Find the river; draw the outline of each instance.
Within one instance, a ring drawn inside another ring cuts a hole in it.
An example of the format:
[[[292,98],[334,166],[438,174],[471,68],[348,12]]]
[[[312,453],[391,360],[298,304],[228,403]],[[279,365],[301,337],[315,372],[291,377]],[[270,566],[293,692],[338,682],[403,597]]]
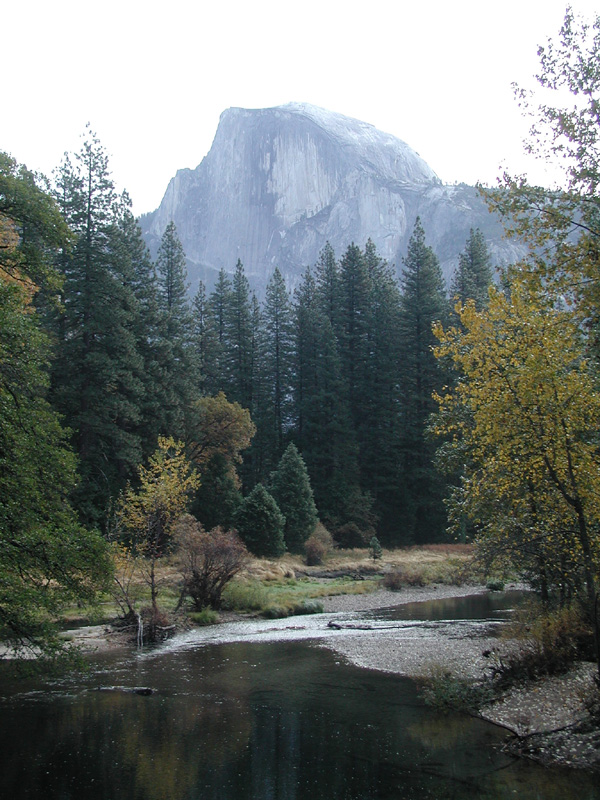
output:
[[[344,635],[344,631],[326,631],[323,618],[317,617],[294,619],[295,632],[266,621],[193,632],[154,650],[98,655],[90,659],[90,671],[51,680],[1,681],[0,796],[15,800],[283,800],[417,800],[425,798],[461,800],[518,798],[522,800],[599,800],[598,776],[562,769],[547,769],[510,757],[501,750],[505,733],[491,724],[458,715],[443,716],[424,706],[411,679],[350,666],[329,650],[314,644],[315,636]],[[387,624],[393,619],[447,623],[449,615],[478,625],[499,620],[514,598],[497,595],[419,605],[362,616],[374,624]],[[152,687],[149,697],[125,691],[134,687]]]

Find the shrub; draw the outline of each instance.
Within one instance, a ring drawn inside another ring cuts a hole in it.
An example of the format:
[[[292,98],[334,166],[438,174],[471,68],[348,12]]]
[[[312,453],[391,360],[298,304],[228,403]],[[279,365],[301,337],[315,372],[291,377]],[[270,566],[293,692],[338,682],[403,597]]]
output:
[[[478,683],[460,678],[439,666],[433,666],[428,674],[418,681],[425,703],[443,713],[448,713],[452,711],[460,711],[472,714],[476,714],[482,706],[494,699],[494,689],[490,683]]]
[[[503,591],[505,587],[504,581],[500,579],[489,579],[485,587],[490,591]]]
[[[367,542],[367,534],[362,530],[358,526],[355,522],[349,522],[335,529],[335,538],[341,548],[353,549],[354,548],[361,548],[365,546]]]
[[[193,517],[186,515],[179,523],[176,530],[176,539],[178,546],[176,559],[183,578],[182,599],[186,596],[191,597],[195,610],[200,611],[206,607],[217,609],[221,607],[221,599],[224,588],[243,567],[247,561],[248,555],[246,548],[236,533],[216,528],[207,534]]]
[[[388,589],[393,591],[397,591],[401,590],[403,585],[402,578],[402,572],[398,570],[393,570],[385,574],[382,581],[383,586]]]
[[[241,611],[258,611],[264,608],[268,603],[268,593],[264,586],[258,581],[239,580],[230,582],[225,588],[222,599],[222,607],[230,610]]]
[[[322,523],[318,521],[311,535],[304,544],[306,560],[306,565],[311,566],[321,564],[327,555],[330,553],[334,546],[333,538],[329,532]]]
[[[199,626],[206,626],[218,623],[219,619],[219,615],[212,609],[208,608],[204,608],[200,611],[190,613],[189,617],[193,623]]]
[[[539,604],[534,603],[525,605],[515,613],[513,620],[503,631],[503,637],[516,641],[516,646],[501,652],[498,647],[484,653],[491,661],[490,671],[493,678],[500,684],[507,684],[526,679],[535,679],[541,676],[559,674],[568,670],[574,661],[583,658],[593,658],[593,632],[574,605],[553,611],[544,611]]]

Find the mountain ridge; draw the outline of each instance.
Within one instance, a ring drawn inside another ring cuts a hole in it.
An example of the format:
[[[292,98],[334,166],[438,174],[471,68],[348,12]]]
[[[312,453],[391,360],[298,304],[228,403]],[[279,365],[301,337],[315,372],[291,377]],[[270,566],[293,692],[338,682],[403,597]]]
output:
[[[504,239],[501,222],[490,214],[475,188],[464,185],[445,185],[418,153],[402,140],[361,121],[305,103],[290,103],[265,109],[230,108],[222,112],[211,148],[196,168],[176,171],[157,210],[141,217],[142,230],[151,252],[155,253],[166,225],[174,220],[188,260],[188,270],[193,292],[200,279],[211,289],[220,268],[232,273],[239,258],[244,263],[246,274],[260,293],[277,265],[293,289],[306,266],[314,264],[325,243],[329,241],[339,257],[352,241],[362,246],[370,237],[381,255],[400,270],[416,217],[420,216],[429,243],[439,257],[448,283],[472,227],[481,228],[496,264],[511,261],[520,254],[518,246]]]

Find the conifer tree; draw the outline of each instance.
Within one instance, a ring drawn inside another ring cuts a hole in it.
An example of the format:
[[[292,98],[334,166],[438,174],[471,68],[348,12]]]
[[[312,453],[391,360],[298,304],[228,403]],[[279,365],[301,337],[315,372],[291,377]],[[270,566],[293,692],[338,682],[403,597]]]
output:
[[[474,300],[477,309],[486,306],[489,298],[488,290],[492,282],[491,259],[484,237],[479,229],[471,230],[464,250],[459,256],[459,262],[451,284],[450,295],[451,299],[459,300],[463,306],[470,299]]]
[[[380,534],[392,544],[398,534],[397,522],[401,515],[401,500],[398,488],[403,479],[401,468],[401,420],[400,415],[401,399],[399,381],[400,349],[400,294],[396,277],[389,264],[379,256],[373,242],[369,240],[365,245],[364,258],[369,278],[368,317],[368,362],[363,404],[364,422],[358,429],[360,450],[361,486],[372,495]]]
[[[357,448],[343,382],[337,342],[329,316],[325,309],[324,297],[308,269],[296,294],[295,315],[295,378],[294,382],[295,412],[295,437],[301,449],[314,489],[316,503],[326,524],[333,529],[349,520],[362,503],[356,499],[361,498]],[[337,318],[337,299],[336,306],[329,309]],[[368,507],[368,502],[364,502],[363,508]]]
[[[263,315],[265,332],[264,341],[264,365],[266,384],[266,397],[268,404],[267,414],[270,422],[268,434],[272,464],[276,463],[283,453],[285,432],[290,428],[291,375],[293,342],[292,335],[292,311],[288,293],[281,273],[277,267],[267,285],[265,306]]]
[[[403,418],[403,461],[406,516],[402,528],[407,541],[431,541],[442,536],[445,529],[445,516],[442,501],[443,485],[433,466],[434,447],[425,434],[429,415],[435,410],[433,392],[440,389],[443,382],[443,375],[433,354],[435,339],[432,330],[433,323],[445,320],[448,312],[441,269],[437,258],[425,240],[425,232],[418,217],[404,262],[399,328],[402,339],[402,366],[401,375]]]
[[[283,534],[285,522],[285,518],[279,509],[274,499],[260,482],[243,501],[235,514],[234,521],[236,529],[249,550],[256,556],[273,557],[280,557],[285,551],[285,546]]]
[[[252,336],[252,309],[249,285],[242,262],[238,259],[232,281],[232,286],[225,318],[225,348],[228,365],[228,369],[226,394],[231,401],[239,402],[244,408],[250,409],[252,405],[252,352],[251,348]]]
[[[166,422],[166,430],[162,432],[176,437],[185,437],[189,409],[199,393],[197,372],[192,341],[192,317],[187,292],[187,275],[185,254],[174,223],[170,222],[165,229],[158,252],[156,266],[158,277],[158,297],[161,316],[164,349],[163,376],[170,393],[169,400],[165,410]]]
[[[75,236],[73,250],[62,254],[60,265],[64,275],[63,310],[57,329],[58,352],[53,375],[53,397],[68,426],[73,430],[74,442],[80,461],[80,479],[74,499],[82,518],[89,524],[100,525],[104,519],[110,498],[115,497],[134,472],[141,457],[141,442],[139,433],[140,403],[143,387],[140,376],[144,364],[137,349],[135,329],[136,303],[128,275],[124,274],[121,246],[117,223],[121,208],[110,175],[106,153],[95,135],[88,130],[81,149],[72,162],[67,156],[58,172],[56,197]]]
[[[214,395],[221,391],[229,390],[228,383],[227,340],[228,335],[227,326],[227,316],[231,301],[231,282],[224,269],[221,269],[213,291],[209,297],[207,310],[208,314],[208,323],[214,334],[214,351],[212,359],[212,368],[207,371],[205,389],[207,395]]]
[[[201,394],[215,393],[221,388],[217,386],[217,362],[218,342],[207,298],[204,283],[200,280],[197,292],[193,300],[192,333],[193,347],[198,379],[198,387]]]
[[[284,537],[287,548],[290,552],[297,553],[302,552],[304,544],[313,531],[318,518],[306,465],[293,442],[286,449],[276,469],[272,474],[270,480],[270,491],[278,506],[285,518]]]

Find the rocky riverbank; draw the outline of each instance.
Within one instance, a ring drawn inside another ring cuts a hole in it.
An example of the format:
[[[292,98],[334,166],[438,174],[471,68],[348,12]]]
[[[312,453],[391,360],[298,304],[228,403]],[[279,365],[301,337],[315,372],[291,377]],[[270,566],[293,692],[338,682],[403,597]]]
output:
[[[600,771],[600,728],[591,721],[585,702],[594,691],[595,663],[584,662],[574,666],[567,674],[549,677],[514,687],[483,709],[479,715],[488,721],[506,728],[512,735],[507,742],[507,750],[546,764],[557,764]],[[321,645],[332,649],[357,666],[389,672],[417,679],[425,677],[434,669],[447,671],[462,678],[481,680],[490,663],[483,654],[499,644],[497,639],[476,635],[472,628],[464,629],[459,622],[437,624],[434,636],[398,637],[395,631],[378,630],[371,636],[353,635],[322,641]],[[326,612],[372,610],[385,607],[481,593],[487,591],[482,587],[456,587],[436,586],[403,590],[394,596],[395,603],[390,602],[390,593],[381,591],[364,597],[343,596],[328,598],[324,604]]]

